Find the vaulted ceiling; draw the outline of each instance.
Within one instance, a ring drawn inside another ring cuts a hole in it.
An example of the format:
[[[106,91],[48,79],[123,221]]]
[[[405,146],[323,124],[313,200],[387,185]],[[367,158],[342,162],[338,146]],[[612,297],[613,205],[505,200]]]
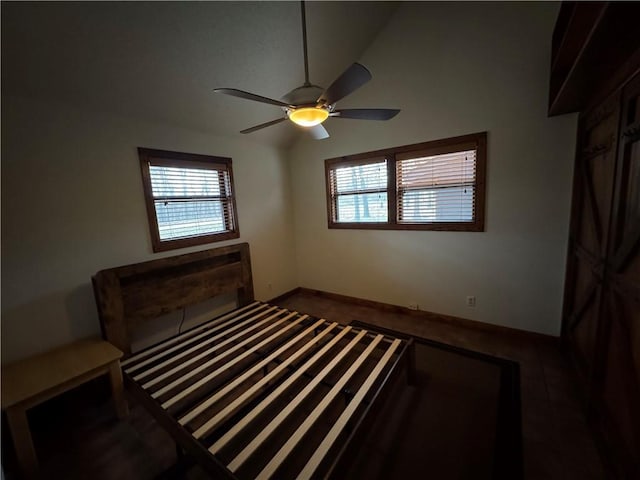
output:
[[[280,117],[282,111],[277,107],[214,94],[212,88],[233,87],[277,99],[304,82],[300,2],[134,2],[22,3],[2,2],[2,93],[63,102],[94,110],[146,119],[224,136],[240,136],[239,130]],[[306,4],[308,32],[310,78],[313,83],[326,87],[365,51],[400,4],[393,2],[310,2]],[[302,133],[288,121],[252,134],[250,140],[282,147],[288,147]]]

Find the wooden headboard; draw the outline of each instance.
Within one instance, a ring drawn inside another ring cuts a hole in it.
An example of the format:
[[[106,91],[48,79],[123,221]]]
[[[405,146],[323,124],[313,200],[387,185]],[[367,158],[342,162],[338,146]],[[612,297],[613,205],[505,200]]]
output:
[[[92,277],[95,295],[102,331],[104,338],[127,354],[131,354],[130,331],[133,326],[140,323],[226,293],[237,291],[239,307],[254,301],[254,295],[248,242],[228,246],[103,270]]]

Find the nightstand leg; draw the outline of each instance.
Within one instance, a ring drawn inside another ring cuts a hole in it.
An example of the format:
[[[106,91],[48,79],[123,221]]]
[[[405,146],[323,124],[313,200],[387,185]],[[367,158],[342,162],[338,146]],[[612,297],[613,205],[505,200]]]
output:
[[[6,411],[9,427],[13,440],[18,462],[24,474],[25,478],[33,478],[38,468],[38,462],[33,444],[25,409],[18,406],[6,409]]]
[[[124,419],[129,413],[123,389],[123,381],[121,369],[119,361],[114,361],[109,366],[109,375],[111,383],[112,393],[118,418]]]

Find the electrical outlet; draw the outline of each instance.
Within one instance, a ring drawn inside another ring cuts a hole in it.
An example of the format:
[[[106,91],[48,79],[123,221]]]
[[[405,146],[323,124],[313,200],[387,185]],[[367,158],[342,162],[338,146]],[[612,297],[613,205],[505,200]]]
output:
[[[408,308],[412,310],[418,310],[418,303],[409,303]]]
[[[475,307],[476,305],[476,297],[474,296],[467,296],[466,299],[466,303],[468,307]]]

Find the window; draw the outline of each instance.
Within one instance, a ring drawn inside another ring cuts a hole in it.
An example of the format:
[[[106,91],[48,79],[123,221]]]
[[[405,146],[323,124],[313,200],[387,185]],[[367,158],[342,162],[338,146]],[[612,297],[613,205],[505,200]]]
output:
[[[354,164],[342,165],[331,171],[335,205],[336,221],[344,223],[371,223],[384,222],[388,221],[387,194],[387,160],[383,158],[362,164]]]
[[[211,156],[138,148],[153,251],[157,252],[230,239],[239,237],[238,225],[235,202],[231,159]]]
[[[329,228],[484,231],[484,208],[486,157],[486,132],[475,134],[325,160]]]

